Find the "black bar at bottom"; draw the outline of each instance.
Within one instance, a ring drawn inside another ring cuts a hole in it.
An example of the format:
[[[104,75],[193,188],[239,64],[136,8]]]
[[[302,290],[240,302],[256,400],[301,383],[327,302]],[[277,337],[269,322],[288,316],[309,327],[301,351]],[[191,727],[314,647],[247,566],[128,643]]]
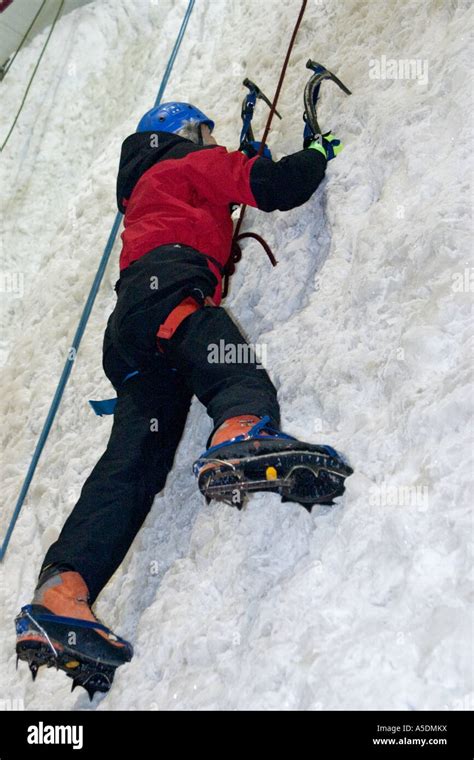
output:
[[[233,713],[220,711],[211,714],[211,721],[207,722],[208,712],[176,712],[83,710],[77,711],[23,711],[16,709],[0,712],[0,760],[14,760],[25,757],[93,757],[100,752],[102,757],[128,756],[145,757],[153,750],[153,756],[159,757],[163,750],[181,753],[187,748],[194,753],[227,755],[228,751],[263,751],[267,758],[276,740],[284,753],[284,745],[294,755],[298,747],[306,753],[311,747],[315,757],[352,756],[356,751],[362,757],[454,758],[473,758],[472,715],[469,711],[381,712],[277,712],[278,723],[274,723],[275,711]],[[181,728],[186,723],[187,732],[175,733],[175,726]],[[228,727],[228,731],[223,737],[222,729]]]

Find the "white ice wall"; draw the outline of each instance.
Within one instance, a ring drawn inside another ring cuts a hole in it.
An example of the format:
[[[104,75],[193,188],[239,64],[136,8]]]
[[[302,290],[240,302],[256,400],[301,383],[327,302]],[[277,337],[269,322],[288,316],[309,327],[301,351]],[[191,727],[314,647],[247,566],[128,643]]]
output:
[[[285,121],[274,123],[270,142],[276,158],[301,147],[302,90],[310,55],[335,70],[355,93],[348,99],[328,83],[320,108],[322,123],[342,137],[347,148],[328,168],[326,181],[308,205],[285,214],[248,211],[247,221],[273,245],[280,263],[274,271],[256,245],[248,244],[227,304],[252,341],[266,344],[269,369],[279,390],[284,429],[304,439],[331,443],[346,453],[356,471],[340,504],[308,513],[273,496],[257,495],[243,514],[221,505],[204,506],[191,475],[191,461],[202,449],[211,425],[200,403],[194,403],[172,475],[126,560],[98,600],[97,614],[136,646],[134,661],[119,671],[111,694],[96,698],[91,709],[275,708],[332,709],[449,709],[472,706],[470,659],[470,520],[468,491],[470,460],[469,248],[470,112],[468,29],[472,15],[467,2],[313,2],[309,4],[279,105]],[[0,158],[0,191],[4,210],[2,270],[23,275],[24,295],[3,292],[3,531],[11,513],[114,215],[114,187],[120,144],[153,100],[187,2],[104,0],[74,12],[60,22],[12,141]],[[56,535],[105,443],[111,422],[92,417],[85,400],[112,395],[100,367],[102,331],[114,301],[113,285],[117,276],[117,246],[59,413],[0,574],[4,599],[2,677],[12,698],[24,698],[25,708],[89,708],[86,693],[69,695],[70,682],[60,673],[42,671],[33,685],[26,666],[15,673],[13,618],[20,605],[28,601],[44,551]],[[166,97],[192,100],[217,118],[216,138],[233,149],[237,146],[242,79],[247,75],[272,94],[300,2],[197,1]],[[371,79],[370,59],[392,58],[428,61],[428,81]],[[3,81],[0,136],[6,132],[23,87],[19,79]],[[25,81],[40,49],[41,35],[21,55]],[[267,114],[261,109],[257,121],[257,134]]]

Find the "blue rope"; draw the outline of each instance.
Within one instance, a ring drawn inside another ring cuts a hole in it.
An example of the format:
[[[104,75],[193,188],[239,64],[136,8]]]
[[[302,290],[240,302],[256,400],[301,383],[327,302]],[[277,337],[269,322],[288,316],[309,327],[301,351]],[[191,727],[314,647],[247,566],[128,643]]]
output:
[[[53,423],[78,350],[109,260],[120,226],[122,218],[122,213],[118,212],[113,223],[103,254],[83,311],[64,367],[38,441],[17,501],[13,515],[0,550],[0,561],[3,561],[12,534],[31,483],[39,460]],[[188,6],[158,91],[155,106],[160,104],[166,87],[191,14],[196,0],[189,0]]]
[[[167,64],[167,66],[160,85],[154,106],[158,106],[161,102],[168,80],[171,74],[176,57],[186,30],[188,22],[194,6],[195,0],[190,0],[188,7],[179,32],[172,52]]]

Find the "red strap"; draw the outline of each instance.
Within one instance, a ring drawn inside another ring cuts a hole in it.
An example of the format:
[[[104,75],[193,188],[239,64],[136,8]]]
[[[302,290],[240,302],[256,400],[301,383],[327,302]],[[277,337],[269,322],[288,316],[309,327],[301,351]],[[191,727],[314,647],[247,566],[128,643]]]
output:
[[[157,338],[170,339],[184,319],[191,314],[201,308],[200,304],[192,297],[188,297],[182,301],[179,305],[172,310],[160,327],[157,333]]]

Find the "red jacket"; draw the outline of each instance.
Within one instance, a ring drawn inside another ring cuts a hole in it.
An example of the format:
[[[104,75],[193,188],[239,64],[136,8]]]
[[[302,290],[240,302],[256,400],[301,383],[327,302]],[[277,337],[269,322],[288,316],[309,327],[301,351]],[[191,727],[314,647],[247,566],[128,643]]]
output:
[[[120,268],[125,269],[129,264],[160,245],[179,243],[189,246],[210,257],[209,265],[220,282],[213,299],[220,303],[222,270],[230,255],[233,228],[230,205],[242,203],[268,211],[291,208],[305,202],[314,191],[324,175],[326,162],[321,153],[313,150],[301,151],[276,163],[266,158],[256,157],[250,159],[239,151],[228,152],[223,146],[199,146],[175,134],[146,132],[132,135],[123,143],[117,187],[118,208],[125,213]]]

